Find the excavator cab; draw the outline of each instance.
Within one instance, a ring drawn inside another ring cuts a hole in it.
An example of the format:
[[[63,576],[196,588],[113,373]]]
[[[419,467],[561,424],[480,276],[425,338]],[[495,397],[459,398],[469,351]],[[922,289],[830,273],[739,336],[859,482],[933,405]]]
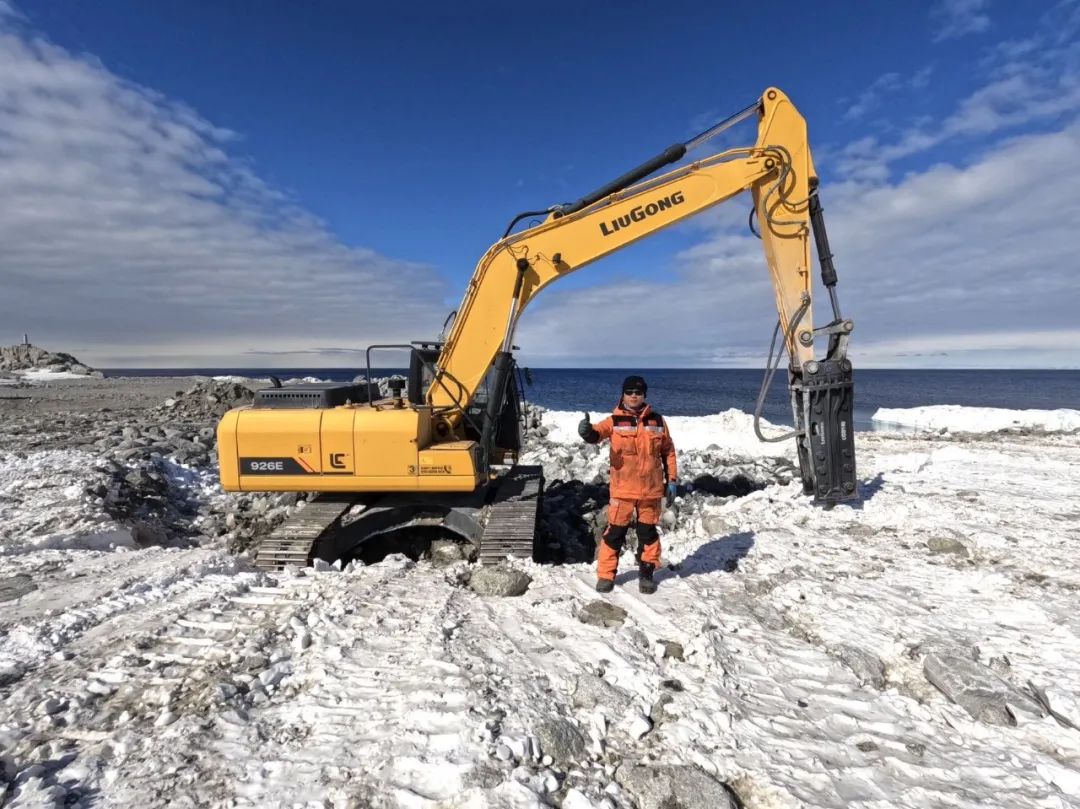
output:
[[[500,398],[490,440],[493,446],[481,448],[492,463],[505,463],[509,456],[515,456],[522,449],[523,411],[524,392],[517,369],[517,362],[512,360],[511,371],[500,394],[497,390],[499,383],[497,370],[493,367],[478,387],[472,399],[464,406],[463,431],[465,439],[483,443],[483,424],[488,415],[489,404],[493,396]],[[436,365],[442,346],[441,342],[419,342],[412,343],[407,389],[409,402],[420,404],[425,402],[430,388],[437,376]]]

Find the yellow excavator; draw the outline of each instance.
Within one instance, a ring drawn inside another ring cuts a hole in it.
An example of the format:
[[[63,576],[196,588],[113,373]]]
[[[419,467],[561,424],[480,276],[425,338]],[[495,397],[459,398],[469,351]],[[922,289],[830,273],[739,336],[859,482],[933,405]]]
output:
[[[779,315],[754,416],[755,429],[760,440],[796,440],[804,492],[826,507],[857,497],[852,418],[853,384],[847,345],[854,324],[841,316],[836,290],[837,277],[825,229],[805,120],[782,90],[770,87],[751,105],[685,143],[679,143],[578,201],[520,214],[480,260],[452,322],[444,325],[445,339],[367,348],[367,380],[371,379],[371,351],[406,348],[411,353],[408,379],[392,379],[388,397],[376,393],[372,385],[306,384],[258,390],[253,404],[228,411],[217,428],[221,483],[229,491],[315,492],[320,494],[262,542],[256,563],[266,568],[352,558],[365,543],[445,533],[475,545],[482,563],[533,555],[543,481],[540,467],[514,464],[521,446],[520,379],[513,356],[515,329],[528,303],[549,284],[607,255],[748,190],[753,198],[750,225],[763,244]],[[786,348],[795,429],[782,437],[765,439],[758,426],[765,395]],[[758,132],[755,145],[726,150],[657,175],[733,125],[756,116]],[[813,327],[810,235],[814,238],[832,317],[826,326]],[[541,223],[515,232],[519,221],[538,217]],[[820,359],[813,350],[819,339],[826,344]]]

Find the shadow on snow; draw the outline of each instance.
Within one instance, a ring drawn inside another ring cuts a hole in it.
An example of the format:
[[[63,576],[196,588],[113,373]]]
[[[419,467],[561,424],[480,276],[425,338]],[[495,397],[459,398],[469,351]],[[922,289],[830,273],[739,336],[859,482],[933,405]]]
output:
[[[717,572],[733,572],[737,570],[739,561],[748,555],[755,542],[755,532],[749,531],[731,534],[715,538],[704,544],[681,562],[670,565],[657,571],[654,577],[658,584],[668,579],[686,577]],[[617,575],[615,584],[624,584],[637,579],[638,575],[636,561],[632,561],[632,566]]]

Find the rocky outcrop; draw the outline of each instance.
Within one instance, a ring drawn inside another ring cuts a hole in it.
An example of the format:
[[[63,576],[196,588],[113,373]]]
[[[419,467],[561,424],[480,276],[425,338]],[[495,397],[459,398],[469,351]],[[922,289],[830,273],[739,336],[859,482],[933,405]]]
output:
[[[158,409],[159,414],[166,415],[173,420],[196,421],[216,421],[229,410],[240,405],[249,404],[254,400],[254,391],[245,385],[234,381],[201,380],[186,391],[180,391],[173,397],[166,399]]]
[[[100,372],[80,362],[72,355],[60,352],[50,352],[30,344],[17,344],[19,345],[0,346],[0,372],[5,372],[41,369],[85,375],[103,376]]]

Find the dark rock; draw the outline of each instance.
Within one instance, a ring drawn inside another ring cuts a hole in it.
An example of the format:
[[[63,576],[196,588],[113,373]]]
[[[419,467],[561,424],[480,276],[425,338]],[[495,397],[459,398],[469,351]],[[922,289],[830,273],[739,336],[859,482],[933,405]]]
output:
[[[614,715],[622,715],[630,705],[632,699],[631,695],[621,688],[610,684],[594,674],[581,674],[576,679],[573,693],[571,697],[574,707],[588,709],[593,709],[598,705],[609,710]]]
[[[830,652],[846,667],[851,670],[862,684],[872,686],[880,691],[886,686],[885,666],[877,655],[850,645],[842,644],[831,648]]]
[[[29,576],[22,574],[18,574],[10,577],[0,578],[0,603],[17,599],[37,588],[37,586]]]
[[[973,660],[959,656],[943,654],[929,654],[925,660],[923,669],[928,681],[941,691],[949,699],[962,707],[975,719],[990,724],[1016,726],[1015,712],[1019,711],[1041,717],[1046,714],[1039,703],[996,675],[993,671]]]
[[[684,649],[681,644],[673,641],[663,640],[657,641],[662,649],[662,657],[665,659],[674,659],[680,661],[684,661]]]
[[[607,523],[606,510],[608,495],[606,486],[564,479],[574,474],[571,469],[558,467],[552,460],[555,444],[550,451],[546,450],[538,460],[544,461],[545,475],[548,481],[541,507],[540,522],[540,546],[551,550],[543,561],[561,562],[584,562],[593,560],[596,545]]]
[[[931,553],[938,554],[950,554],[962,556],[969,556],[969,550],[965,544],[954,538],[950,537],[932,537],[927,542],[927,546]]]
[[[469,559],[471,545],[451,540],[436,540],[431,543],[430,554],[430,561],[434,567],[445,567]]]
[[[621,626],[627,616],[626,610],[605,601],[596,600],[589,603],[578,612],[577,619],[583,623],[601,627]]]
[[[482,596],[510,597],[522,595],[526,592],[531,582],[531,577],[523,572],[504,565],[499,565],[488,567],[479,567],[472,572],[469,582],[469,586],[473,591]]]
[[[649,712],[649,718],[656,726],[667,720],[668,716],[666,710],[666,706],[672,703],[674,699],[669,693],[663,693],[653,702]]]
[[[566,765],[572,764],[580,760],[585,753],[586,743],[585,739],[579,730],[567,719],[560,717],[544,719],[533,731],[540,743],[543,754],[551,756],[556,762]]]
[[[164,545],[168,543],[169,535],[167,529],[158,522],[146,520],[140,520],[132,523],[130,527],[133,539],[137,545],[144,547],[155,545]]]
[[[752,492],[765,488],[766,483],[752,480],[744,474],[734,474],[730,479],[721,479],[712,474],[705,474],[693,479],[692,483],[694,490],[714,495],[743,497]]]

